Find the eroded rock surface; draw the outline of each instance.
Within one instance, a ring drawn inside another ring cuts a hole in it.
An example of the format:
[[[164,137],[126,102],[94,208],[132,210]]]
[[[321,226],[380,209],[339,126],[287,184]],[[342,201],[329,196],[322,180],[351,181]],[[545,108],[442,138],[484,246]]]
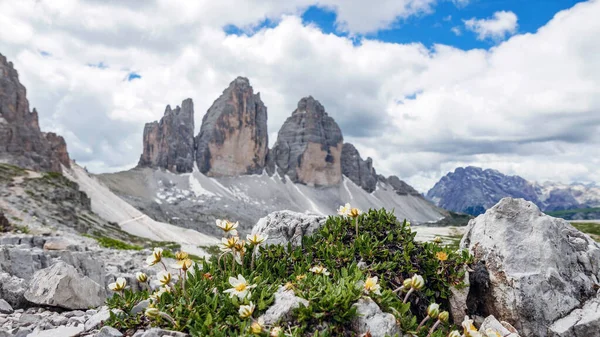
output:
[[[342,178],[341,157],[343,138],[340,128],[334,120],[325,111],[324,107],[311,96],[300,99],[297,108],[285,122],[279,132],[277,140],[270,155],[278,171],[281,176],[287,175],[293,182],[317,186],[329,186],[339,184]]]
[[[267,115],[267,109],[260,97],[259,93],[255,94],[247,78],[237,77],[214,103],[203,117],[201,129],[195,140],[196,144],[196,159],[199,170],[203,173],[210,176],[233,176],[247,174],[261,173],[264,168],[268,150]]]
[[[265,244],[277,244],[286,246],[289,242],[294,246],[300,245],[303,236],[310,235],[320,228],[325,222],[326,218],[323,216],[319,216],[289,211],[278,211],[269,214],[265,217],[261,218],[253,228],[251,232],[269,236],[268,237]]]
[[[194,113],[192,100],[188,98],[182,102],[181,107],[177,106],[174,110],[169,106],[166,107],[164,115],[159,122],[147,123],[144,128],[143,143],[143,151],[138,164],[139,167],[149,167],[166,169],[175,173],[183,173],[192,172],[194,165]]]
[[[342,148],[341,159],[341,164],[342,174],[347,177],[356,184],[368,192],[373,192],[376,188],[378,176],[373,166],[372,160],[370,157],[365,160],[362,159],[357,149],[351,143],[344,143]]]
[[[504,198],[484,214],[469,222],[466,233],[461,242],[461,247],[469,249],[479,263],[471,275],[471,289],[468,301],[469,309],[481,316],[493,315],[500,320],[510,323],[524,336],[552,336],[548,329],[553,323],[569,315],[578,315],[574,310],[583,307],[596,296],[596,288],[600,274],[600,246],[587,235],[577,230],[564,220],[551,217],[542,213],[536,205],[523,199]],[[573,322],[573,327],[561,325],[561,331],[568,331],[580,322],[574,319],[562,322]],[[587,325],[598,324],[599,317],[584,315],[594,320]]]

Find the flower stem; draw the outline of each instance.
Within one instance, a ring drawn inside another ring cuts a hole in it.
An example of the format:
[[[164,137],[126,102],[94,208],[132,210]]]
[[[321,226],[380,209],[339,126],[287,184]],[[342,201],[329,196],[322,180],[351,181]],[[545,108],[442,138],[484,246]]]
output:
[[[160,261],[165,271],[169,271],[168,270],[166,266],[162,260]]]
[[[254,262],[256,251],[258,247],[257,245],[253,250],[251,258],[251,268],[249,269],[254,270]]]
[[[439,325],[442,322],[438,319],[434,325],[433,325],[429,331],[428,335],[426,336],[429,337],[430,337]]]
[[[358,221],[357,219],[359,218],[355,217],[354,219],[356,232],[356,236],[357,238],[359,234],[358,225]]]
[[[408,300],[409,296],[413,293],[414,289],[415,288],[411,288],[407,293],[403,301],[403,303],[406,303]]]
[[[427,316],[421,321],[421,322],[418,326],[416,330],[418,332],[429,319],[431,317]]]

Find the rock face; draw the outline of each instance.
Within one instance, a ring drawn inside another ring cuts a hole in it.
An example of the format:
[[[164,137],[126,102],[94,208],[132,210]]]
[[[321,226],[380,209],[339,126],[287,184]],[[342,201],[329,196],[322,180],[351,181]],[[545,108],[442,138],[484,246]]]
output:
[[[471,285],[467,303],[472,314],[483,316],[492,315],[515,326],[523,336],[554,336],[548,331],[548,327],[566,316],[579,314],[573,311],[586,306],[586,303],[596,296],[595,285],[599,284],[600,272],[600,246],[587,235],[580,232],[564,220],[544,215],[534,203],[520,199],[505,198],[484,214],[469,222],[466,233],[461,242],[461,248],[469,249],[479,264],[471,274]],[[577,329],[563,322],[560,331],[573,331]],[[581,323],[575,319],[566,321],[575,325]],[[597,321],[585,323],[591,326],[599,323]]]
[[[353,329],[361,336],[368,333],[373,337],[400,336],[400,329],[393,314],[383,312],[375,302],[369,297],[358,299],[360,300],[353,305],[357,307],[357,316],[352,323]]]
[[[584,337],[597,335],[600,331],[600,295],[589,301],[580,309],[576,309],[567,316],[557,321],[549,328],[550,332],[549,336],[556,337]]]
[[[144,128],[143,145],[143,152],[138,163],[138,167],[152,167],[166,169],[175,173],[185,173],[193,171],[194,161],[194,113],[192,100],[188,98],[182,102],[181,107],[177,106],[174,110],[169,106],[166,107],[164,115],[159,122],[147,123]]]
[[[381,181],[390,185],[391,185],[395,192],[399,195],[406,195],[421,196],[421,194],[411,186],[405,182],[399,179],[397,176],[393,175],[387,178],[380,175],[378,177],[379,181]]]
[[[362,159],[357,149],[351,143],[344,143],[342,148],[341,157],[341,166],[342,174],[347,177],[356,184],[368,192],[373,192],[376,188],[378,178],[375,170],[373,167],[372,159],[370,157],[365,160]]]
[[[342,178],[341,157],[343,139],[341,131],[337,124],[325,111],[324,107],[311,96],[300,99],[297,108],[285,122],[279,132],[277,140],[270,155],[281,176],[287,175],[293,182],[317,186],[329,186],[339,184]]]
[[[77,270],[72,266],[63,262],[58,262],[50,267],[39,271],[34,275],[28,290],[25,293],[25,298],[29,301],[36,304],[54,306],[69,309],[86,309],[99,306],[103,304],[105,299],[103,287],[89,278],[78,274]]]
[[[12,63],[7,61],[6,57],[0,54],[0,155],[1,161],[33,170],[61,172],[61,165],[69,167],[70,163],[64,139],[52,133],[46,135],[40,131],[38,120],[38,114],[36,110],[30,111],[25,88],[19,81],[18,74]]]
[[[265,165],[268,149],[267,118],[267,109],[260,98],[260,94],[255,94],[247,78],[237,77],[213,104],[203,118],[201,129],[196,139],[196,159],[199,170],[203,173],[210,176],[233,176],[247,174],[261,173]]]
[[[286,246],[289,241],[294,246],[300,245],[302,237],[307,235],[311,235],[325,223],[326,218],[322,216],[310,215],[289,211],[280,211],[271,213],[265,217],[260,219],[252,229],[252,233],[267,235],[266,245],[275,244]]]

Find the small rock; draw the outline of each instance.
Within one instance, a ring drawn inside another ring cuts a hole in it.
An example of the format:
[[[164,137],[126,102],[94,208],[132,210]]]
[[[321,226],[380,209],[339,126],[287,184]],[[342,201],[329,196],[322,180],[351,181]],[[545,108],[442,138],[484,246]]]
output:
[[[56,326],[66,325],[68,322],[68,318],[64,316],[59,315],[51,318],[51,322]]]
[[[252,233],[264,235],[268,235],[265,245],[281,245],[285,246],[290,243],[294,246],[299,246],[303,236],[311,235],[325,223],[326,217],[311,215],[286,210],[282,211],[273,212],[262,218],[253,226]]]
[[[100,331],[93,337],[122,337],[123,335],[120,331],[112,327],[106,326],[105,326],[100,329]]]
[[[513,332],[506,327],[500,322],[492,315],[491,316],[486,317],[480,327],[478,332],[485,333],[486,329],[490,329],[498,333],[504,337],[519,337],[518,333],[515,333],[516,329],[512,328]]]
[[[85,331],[89,331],[101,325],[102,323],[110,318],[110,311],[106,308],[105,308],[89,318],[85,323]]]
[[[19,320],[19,324],[23,326],[28,326],[35,323],[39,321],[40,317],[36,315],[30,314],[24,314],[20,316]]]
[[[593,299],[588,301],[582,308],[573,310],[569,315],[558,320],[551,325],[549,329],[551,337],[584,337],[597,335],[600,331],[600,295],[598,295]]]
[[[84,316],[85,314],[86,313],[80,310],[75,310],[73,311],[68,311],[63,313],[64,316],[68,318],[78,316]]]
[[[141,301],[133,307],[131,311],[131,315],[135,315],[138,313],[145,311],[145,309],[149,306],[150,302],[149,300],[145,300]]]
[[[267,309],[267,310],[261,317],[264,321],[265,324],[270,325],[274,324],[289,317],[292,313],[293,310],[297,308],[301,305],[308,306],[308,301],[296,296],[292,290],[286,290],[284,286],[281,286],[275,294],[275,301],[273,305]]]
[[[104,288],[89,278],[79,275],[76,268],[61,261],[48,268],[43,269],[36,272],[30,284],[29,288],[25,293],[25,298],[29,301],[36,304],[55,306],[70,309],[85,309],[102,305],[104,302]]]
[[[0,313],[6,314],[10,314],[14,311],[11,305],[4,300],[5,299],[0,298]]]
[[[14,337],[27,337],[31,335],[32,329],[28,327],[21,327],[17,329],[16,328],[13,332]],[[55,336],[58,337],[58,335]],[[52,337],[54,337],[53,335]]]
[[[151,329],[144,331],[138,331],[132,336],[135,337],[188,337],[189,335],[181,332],[166,330],[158,328],[151,328]]]
[[[396,336],[400,335],[400,330],[395,318],[392,314],[382,312],[378,305],[370,298],[366,297],[367,298],[360,298],[358,302],[353,305],[357,307],[357,312],[358,316],[353,320],[352,325],[353,329],[360,335],[366,334],[368,331],[372,337]]]
[[[27,337],[69,337],[78,336],[83,330],[83,325],[73,327],[58,327],[54,329],[39,331],[27,335]]]

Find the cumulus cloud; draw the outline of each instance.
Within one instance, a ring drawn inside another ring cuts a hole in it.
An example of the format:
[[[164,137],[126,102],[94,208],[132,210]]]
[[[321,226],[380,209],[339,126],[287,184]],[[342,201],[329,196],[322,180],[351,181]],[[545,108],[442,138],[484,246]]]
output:
[[[558,14],[535,34],[516,35],[488,50],[463,50],[444,45],[394,44],[363,38],[357,45],[352,39],[324,33],[316,26],[304,24],[298,15],[309,2],[289,7],[281,1],[259,1],[253,7],[243,2],[208,3],[160,1],[140,3],[134,7],[130,2],[72,1],[59,2],[31,1],[0,2],[0,26],[3,15],[11,18],[16,33],[7,38],[0,32],[0,51],[16,64],[32,105],[38,108],[42,128],[64,134],[73,157],[94,172],[122,170],[135,166],[141,152],[143,123],[160,119],[167,104],[176,105],[189,96],[194,99],[197,131],[206,110],[235,76],[247,76],[268,107],[270,142],[302,96],[314,95],[341,126],[346,141],[354,143],[364,157],[371,156],[379,173],[396,174],[424,192],[440,177],[457,166],[474,165],[493,168],[533,180],[580,181],[600,181],[600,59],[600,46],[595,42],[600,34],[600,1],[585,2]],[[252,35],[226,35],[222,26],[230,24],[252,28],[268,16],[277,21],[275,27],[254,29]],[[142,77],[128,82],[131,72]],[[385,14],[372,22],[387,22]],[[349,13],[345,22],[353,22]]]
[[[516,14],[510,11],[496,11],[491,18],[481,19],[472,18],[468,20],[464,20],[465,28],[476,33],[479,40],[491,39],[496,40],[504,39],[508,35],[512,35],[516,33],[518,24],[517,23],[518,19]]]
[[[462,35],[462,31],[460,27],[459,26],[455,26],[451,28],[452,34],[453,32],[456,36],[460,36]]]

